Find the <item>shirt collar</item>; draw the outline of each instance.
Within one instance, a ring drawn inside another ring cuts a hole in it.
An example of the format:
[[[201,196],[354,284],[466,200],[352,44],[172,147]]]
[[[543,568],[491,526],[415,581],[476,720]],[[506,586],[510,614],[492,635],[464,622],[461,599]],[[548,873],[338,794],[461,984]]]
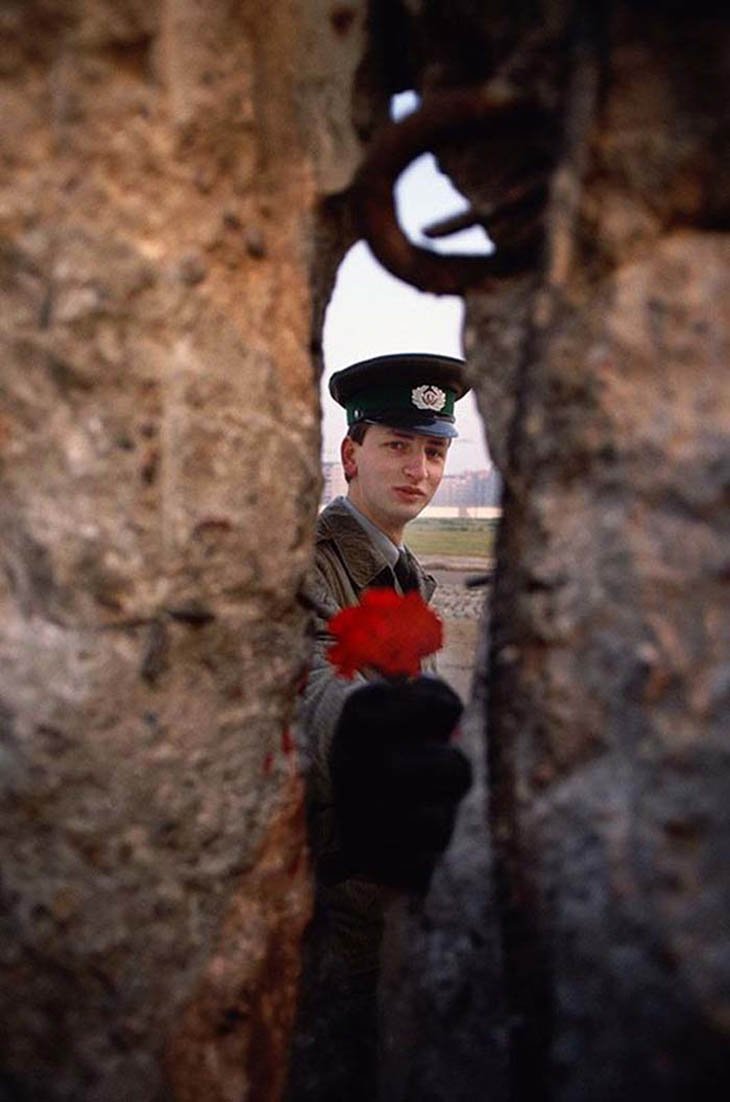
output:
[[[398,560],[400,548],[380,529],[353,504],[349,498],[341,497],[337,502],[345,507],[364,529],[374,544],[382,554],[389,566],[393,568]]]

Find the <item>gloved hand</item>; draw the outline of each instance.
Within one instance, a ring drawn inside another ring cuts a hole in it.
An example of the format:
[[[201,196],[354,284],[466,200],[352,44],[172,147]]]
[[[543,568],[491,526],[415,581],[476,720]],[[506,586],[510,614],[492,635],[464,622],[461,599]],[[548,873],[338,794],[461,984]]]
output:
[[[402,683],[378,681],[356,690],[347,697],[336,729],[329,757],[336,815],[344,859],[348,870],[383,884],[417,892],[426,892],[436,861],[450,840],[459,801],[471,785],[471,768],[465,754],[448,742],[463,712],[460,700],[444,681],[424,676]]]

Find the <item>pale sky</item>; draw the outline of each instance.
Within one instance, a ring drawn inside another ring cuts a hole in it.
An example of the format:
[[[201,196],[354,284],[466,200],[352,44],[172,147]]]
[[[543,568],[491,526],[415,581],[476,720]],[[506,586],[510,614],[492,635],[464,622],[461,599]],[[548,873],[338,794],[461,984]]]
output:
[[[325,367],[322,392],[323,422],[323,460],[337,460],[340,442],[346,430],[345,411],[331,399],[326,385],[331,373],[363,358],[395,352],[430,352],[462,357],[463,300],[459,297],[423,294],[387,273],[373,257],[365,242],[358,242],[342,261],[327,313],[323,332]],[[424,154],[401,176],[395,191],[400,222],[410,239],[437,251],[491,252],[491,242],[480,227],[434,242],[419,233],[424,226],[465,209],[467,202],[454,188],[447,177],[438,172],[433,156]],[[467,395],[455,407],[459,436],[451,446],[447,470],[450,474],[467,469],[481,469],[490,466],[480,421],[472,395]],[[394,98],[394,115],[399,118],[418,103],[412,92]]]

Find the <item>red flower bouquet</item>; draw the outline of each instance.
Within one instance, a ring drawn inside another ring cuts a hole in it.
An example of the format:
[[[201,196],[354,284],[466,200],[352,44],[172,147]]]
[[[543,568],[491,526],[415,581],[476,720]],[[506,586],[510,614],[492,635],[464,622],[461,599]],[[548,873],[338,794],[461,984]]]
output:
[[[360,604],[343,609],[328,622],[328,629],[334,640],[326,655],[341,676],[351,680],[357,671],[370,668],[387,677],[419,676],[422,658],[439,650],[443,643],[443,625],[439,618],[415,590],[402,596],[389,588],[371,588],[364,593]]]

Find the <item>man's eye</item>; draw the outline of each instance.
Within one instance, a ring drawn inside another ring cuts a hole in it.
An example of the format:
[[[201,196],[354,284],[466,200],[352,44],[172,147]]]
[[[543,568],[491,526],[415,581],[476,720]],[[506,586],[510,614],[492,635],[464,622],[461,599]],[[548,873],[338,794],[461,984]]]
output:
[[[404,441],[391,441],[386,445],[392,449],[398,451],[402,450],[405,446]]]
[[[438,460],[443,461],[445,457],[444,453],[439,449],[430,449],[427,453],[428,458],[432,460]]]

